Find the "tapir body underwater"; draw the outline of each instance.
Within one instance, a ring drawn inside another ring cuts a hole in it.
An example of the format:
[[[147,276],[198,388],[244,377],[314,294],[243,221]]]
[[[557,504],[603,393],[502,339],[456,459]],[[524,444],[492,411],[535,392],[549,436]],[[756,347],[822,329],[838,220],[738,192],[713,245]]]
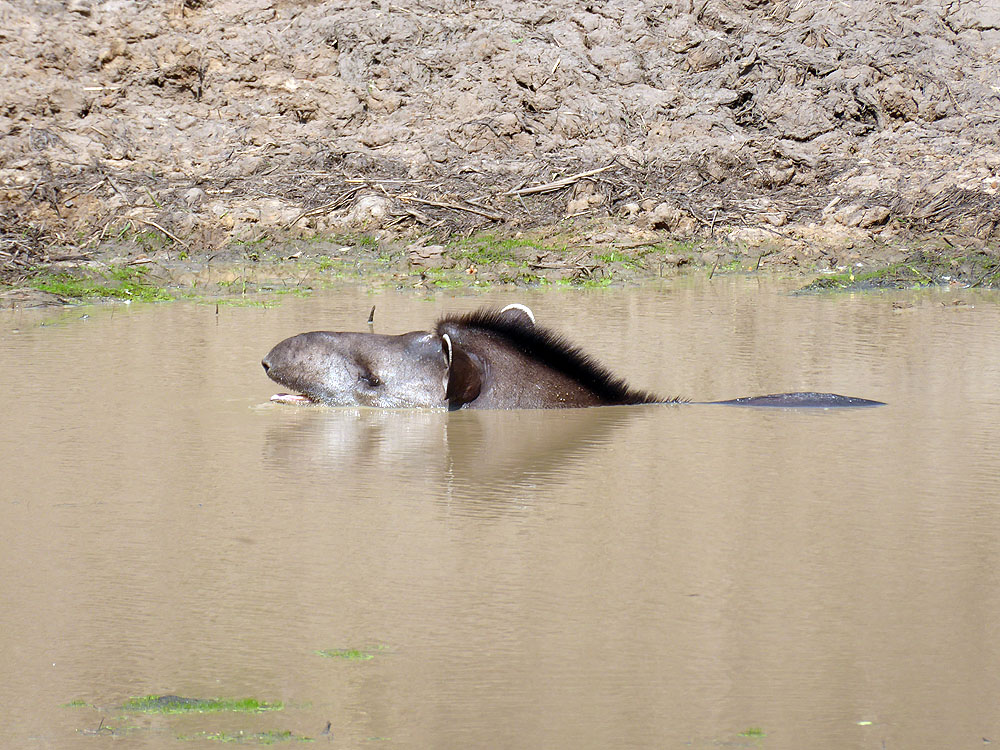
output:
[[[317,403],[335,406],[358,406],[388,408],[511,409],[564,408],[637,404],[678,403],[680,399],[666,399],[631,387],[558,334],[536,325],[532,312],[524,305],[511,305],[500,310],[485,309],[439,320],[434,330],[392,335],[368,333],[318,331],[296,335],[277,344],[261,362],[270,379],[300,394],[276,394],[271,400],[286,403]],[[768,407],[854,407],[883,405],[881,402],[829,393],[800,392],[741,398],[707,403]]]

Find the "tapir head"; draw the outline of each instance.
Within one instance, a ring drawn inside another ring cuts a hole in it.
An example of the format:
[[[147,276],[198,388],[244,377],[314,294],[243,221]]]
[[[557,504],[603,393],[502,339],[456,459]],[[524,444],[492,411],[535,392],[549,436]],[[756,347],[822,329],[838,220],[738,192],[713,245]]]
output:
[[[272,399],[288,403],[316,402],[334,406],[487,408],[556,408],[650,402],[656,397],[632,389],[555,333],[536,327],[531,311],[522,305],[512,305],[499,311],[487,310],[439,320],[434,331],[419,331],[394,336],[369,333],[321,332],[304,333],[279,342],[262,361],[269,378],[298,392],[299,396],[281,394]]]
[[[336,406],[407,407],[439,407],[445,405],[449,378],[449,366],[447,346],[440,336],[429,332],[415,332],[394,336],[363,333],[317,331],[294,336],[279,343],[263,359],[262,364],[271,379],[302,394],[307,400]]]
[[[453,341],[454,333],[439,330],[432,332],[420,331],[397,335],[321,331],[299,334],[277,344],[261,362],[270,379],[298,392],[302,396],[278,395],[275,400],[291,403],[315,402],[336,406],[365,406],[386,408],[463,406],[480,396],[488,368],[483,357],[467,350]],[[507,324],[530,328],[535,324],[531,310],[521,305],[511,305],[496,315]]]

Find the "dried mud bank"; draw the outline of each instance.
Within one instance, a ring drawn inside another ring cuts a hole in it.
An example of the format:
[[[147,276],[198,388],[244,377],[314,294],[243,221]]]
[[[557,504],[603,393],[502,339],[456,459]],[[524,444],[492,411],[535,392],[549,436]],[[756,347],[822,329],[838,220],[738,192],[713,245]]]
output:
[[[661,274],[679,265],[869,269],[906,261],[932,279],[995,286],[1000,192],[1000,12],[994,0],[760,2],[739,0],[579,3],[565,2],[289,2],[282,0],[180,0],[174,3],[14,0],[0,3],[0,273],[7,282],[26,277],[41,264],[219,261],[295,256],[350,263],[348,248],[411,279],[454,270],[456,278],[530,282],[534,277],[585,281],[627,274]],[[471,254],[462,236],[512,238],[500,254]]]

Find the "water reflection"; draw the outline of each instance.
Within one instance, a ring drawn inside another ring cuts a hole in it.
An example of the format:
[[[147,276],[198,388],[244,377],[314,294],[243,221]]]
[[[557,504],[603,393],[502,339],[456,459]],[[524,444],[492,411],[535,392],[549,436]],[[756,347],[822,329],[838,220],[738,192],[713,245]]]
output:
[[[267,406],[262,408],[283,410],[266,429],[264,465],[279,471],[320,472],[341,492],[362,491],[373,475],[388,473],[404,477],[415,494],[437,495],[449,503],[461,503],[469,513],[494,513],[519,508],[539,484],[552,486],[579,472],[580,466],[605,449],[625,425],[649,418],[655,411],[674,410],[676,406],[608,407],[565,411],[557,415],[540,411],[495,411],[393,410],[310,407]]]

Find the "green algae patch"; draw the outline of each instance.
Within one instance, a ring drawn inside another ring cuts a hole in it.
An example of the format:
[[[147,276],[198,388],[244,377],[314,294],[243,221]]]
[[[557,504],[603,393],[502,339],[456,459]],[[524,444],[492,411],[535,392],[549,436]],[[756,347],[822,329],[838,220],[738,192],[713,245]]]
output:
[[[1000,255],[977,251],[962,254],[946,253],[930,250],[922,250],[910,254],[906,259],[881,268],[868,269],[856,268],[816,279],[801,290],[805,292],[832,290],[852,291],[874,289],[908,289],[953,284],[968,288],[995,287],[1000,283]]]
[[[241,297],[235,298],[223,298],[216,300],[206,300],[207,302],[229,307],[269,309],[277,307],[280,303],[276,300],[249,299]]]
[[[342,648],[318,650],[314,653],[325,658],[342,659],[352,661],[364,661],[373,659],[377,653],[386,651],[388,647],[379,645],[374,647],[364,649],[352,648]]]
[[[145,713],[168,714],[232,712],[253,713],[282,710],[284,705],[280,702],[266,703],[253,698],[233,699],[207,699],[189,698],[173,695],[160,696],[149,695],[129,699],[121,706],[122,710]]]
[[[236,743],[260,745],[272,745],[281,742],[296,741],[311,742],[314,738],[303,736],[297,736],[289,731],[267,731],[251,733],[241,731],[237,732],[200,732],[194,735],[179,737],[185,740],[198,740],[198,739],[228,743]]]
[[[822,277],[811,282],[800,291],[806,292],[815,291],[854,291],[876,289],[907,289],[935,283],[935,278],[906,264],[898,263],[887,268],[867,271],[849,271]]]
[[[316,654],[326,658],[338,658],[347,660],[358,661],[370,660],[374,658],[374,654],[372,653],[356,649],[326,649],[326,650],[317,650]]]
[[[32,288],[68,299],[83,300],[92,300],[109,299],[148,302],[167,301],[173,299],[172,295],[147,279],[147,270],[141,267],[121,266],[112,266],[103,271],[79,275],[66,273],[43,273],[30,280],[29,284]]]

